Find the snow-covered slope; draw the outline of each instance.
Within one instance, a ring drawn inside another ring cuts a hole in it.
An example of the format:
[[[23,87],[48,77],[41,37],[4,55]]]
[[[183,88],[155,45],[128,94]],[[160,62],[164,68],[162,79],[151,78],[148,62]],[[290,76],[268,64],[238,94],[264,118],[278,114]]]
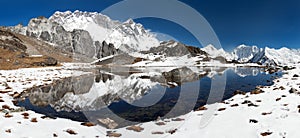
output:
[[[109,34],[107,38],[105,38],[106,41],[112,43],[118,48],[124,51],[128,50],[135,51],[141,51],[148,50],[152,47],[153,47],[159,46],[159,42],[156,38],[155,35],[144,29],[144,27],[140,24],[135,23],[132,19],[129,19],[121,25],[113,29],[113,33]]]
[[[77,10],[74,12],[69,11],[63,12],[56,11],[49,19],[50,21],[55,22],[56,22],[61,25],[68,31],[73,31],[74,29],[78,29],[87,30],[95,41],[99,41],[102,42],[106,36],[108,34],[112,33],[112,29],[122,24],[120,22],[111,20],[108,16],[95,12],[82,12]]]
[[[259,48],[256,46],[251,46],[241,45],[234,49],[234,50],[232,54],[234,56],[234,60],[235,60],[241,63],[245,63],[247,62],[254,63],[258,63],[266,65],[279,65],[296,64],[300,62],[300,54],[299,50],[291,49],[286,48],[284,47],[280,49],[276,49],[267,47],[263,48]]]
[[[293,49],[289,49],[285,47],[279,49],[275,49],[266,47],[265,50],[265,56],[269,58],[270,59],[272,59],[275,63],[279,65],[296,64],[300,63],[300,51],[298,50]]]
[[[259,48],[256,46],[248,46],[243,44],[234,49],[232,53],[228,53],[222,49],[218,49],[213,46],[214,45],[209,45],[201,49],[202,50],[209,54],[210,57],[213,58],[219,57],[223,57],[229,61],[235,61],[241,63],[257,63],[265,65],[280,65],[295,64],[300,63],[300,50],[290,49],[284,47],[280,49],[276,49],[267,47],[263,48]]]
[[[209,54],[212,58],[220,57],[224,57],[225,59],[229,61],[233,60],[233,56],[229,53],[226,52],[226,50],[225,52],[223,48],[219,49],[215,48],[213,45],[209,45],[201,49],[202,50]]]
[[[233,59],[239,62],[244,63],[249,61],[255,57],[255,55],[259,54],[259,53],[263,52],[263,49],[261,49],[256,46],[251,46],[241,45],[239,46],[233,50],[232,54],[234,58]]]
[[[154,46],[158,46],[159,42],[156,38],[154,34],[147,30],[140,24],[136,23],[131,19],[123,23],[111,19],[107,16],[100,13],[94,12],[83,12],[78,10],[73,12],[68,11],[64,12],[56,12],[48,19],[51,21],[56,22],[64,27],[67,31],[72,31],[75,29],[80,29],[88,31],[92,37],[94,41],[98,41],[100,42],[105,41],[108,43],[112,43],[115,47],[124,51],[136,51],[147,50]]]

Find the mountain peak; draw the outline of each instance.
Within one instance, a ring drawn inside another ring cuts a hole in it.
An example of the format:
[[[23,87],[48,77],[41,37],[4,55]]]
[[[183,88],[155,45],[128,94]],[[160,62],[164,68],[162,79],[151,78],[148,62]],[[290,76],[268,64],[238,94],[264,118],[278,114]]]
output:
[[[237,46],[237,48],[242,48],[251,47],[244,44],[240,44],[242,45]]]
[[[223,50],[225,49],[222,48],[218,49],[216,48],[211,44],[210,44],[205,47],[200,50],[202,50],[209,54],[210,56],[214,58],[219,57],[223,57],[227,60],[229,61],[233,59],[231,58],[233,58],[231,54],[230,54]]]
[[[132,18],[129,18],[128,20],[123,23],[134,24],[135,23]]]
[[[210,44],[206,46],[202,49],[213,50],[217,50],[217,48],[216,48],[211,44]]]
[[[122,22],[110,19],[109,17],[100,13],[94,12],[83,12],[77,10],[73,12],[68,11],[64,12],[55,12],[50,18],[51,21],[56,22],[64,27],[68,31],[73,31],[74,29],[78,29],[85,30],[89,32],[94,41],[98,41],[100,42],[105,41],[113,44],[117,48],[125,48],[121,50],[129,49],[134,51],[145,50],[149,49],[151,47],[159,45],[159,42],[155,36],[151,32],[147,30],[140,24],[133,21],[133,19],[129,19],[122,23]]]

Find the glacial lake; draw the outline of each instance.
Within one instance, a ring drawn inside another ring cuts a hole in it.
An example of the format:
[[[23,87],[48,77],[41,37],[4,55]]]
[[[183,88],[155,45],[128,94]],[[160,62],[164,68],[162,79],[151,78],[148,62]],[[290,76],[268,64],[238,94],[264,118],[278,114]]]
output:
[[[51,85],[34,88],[27,94],[25,101],[19,101],[17,105],[52,118],[65,118],[77,121],[98,123],[97,119],[103,119],[108,118],[115,121],[119,128],[141,122],[146,122],[155,120],[159,117],[164,118],[173,118],[188,113],[192,110],[209,103],[219,102],[231,98],[236,90],[248,92],[252,91],[258,86],[268,86],[273,84],[272,80],[278,77],[281,77],[282,73],[278,72],[271,74],[266,73],[263,68],[238,67],[240,68],[219,68],[215,69],[209,68],[197,68],[192,70],[188,68],[184,68],[180,70],[163,71],[152,69],[157,73],[150,73],[140,69],[129,69],[124,72],[113,71],[109,69],[98,68],[84,71],[89,72],[94,72],[89,75],[63,79],[55,82]],[[225,83],[221,83],[213,86],[213,89],[221,91],[217,91],[213,95],[211,89],[212,83],[218,79],[218,77],[225,78]],[[177,72],[183,72],[179,77]]]

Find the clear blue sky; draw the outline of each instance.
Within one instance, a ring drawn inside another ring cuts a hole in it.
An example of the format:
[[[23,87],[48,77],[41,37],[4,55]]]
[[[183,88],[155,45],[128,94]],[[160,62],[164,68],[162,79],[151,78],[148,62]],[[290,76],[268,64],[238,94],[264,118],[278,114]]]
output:
[[[240,44],[255,45],[262,47],[267,46],[277,48],[284,46],[291,48],[300,48],[300,0],[180,0],[194,8],[202,14],[208,21],[214,29],[219,38],[222,45],[225,49],[229,50]],[[115,3],[119,2],[119,0],[0,0],[0,25],[8,26],[15,25],[19,23],[27,24],[30,18],[40,16],[44,16],[48,17],[56,11],[76,10],[89,11],[98,11],[100,12],[105,8]],[[191,45],[199,45],[191,35],[178,25],[162,20],[149,18],[136,20],[137,22],[141,22],[147,28],[155,31],[169,34],[178,40]]]

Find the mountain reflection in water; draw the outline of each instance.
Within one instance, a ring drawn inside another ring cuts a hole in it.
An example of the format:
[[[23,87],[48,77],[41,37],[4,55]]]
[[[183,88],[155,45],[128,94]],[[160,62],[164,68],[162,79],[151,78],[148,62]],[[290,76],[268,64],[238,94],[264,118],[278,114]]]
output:
[[[254,89],[259,85],[272,85],[272,80],[276,77],[280,77],[281,73],[266,74],[262,68],[201,68],[195,67],[193,68],[183,67],[175,69],[167,69],[151,68],[147,69],[119,68],[114,69],[110,68],[96,68],[83,71],[91,72],[89,75],[76,76],[55,81],[50,85],[39,86],[29,89],[25,96],[27,97],[25,101],[20,101],[18,105],[50,117],[61,117],[83,122],[88,121],[98,123],[98,119],[103,119],[108,118],[115,121],[118,125],[117,127],[122,127],[134,124],[134,122],[144,122],[156,120],[158,117],[167,118],[176,117],[187,113],[194,109],[206,104],[210,92],[212,80],[217,76],[226,75],[226,85],[223,100],[230,98],[236,90],[246,91],[250,91]],[[198,91],[195,93],[190,91]]]

